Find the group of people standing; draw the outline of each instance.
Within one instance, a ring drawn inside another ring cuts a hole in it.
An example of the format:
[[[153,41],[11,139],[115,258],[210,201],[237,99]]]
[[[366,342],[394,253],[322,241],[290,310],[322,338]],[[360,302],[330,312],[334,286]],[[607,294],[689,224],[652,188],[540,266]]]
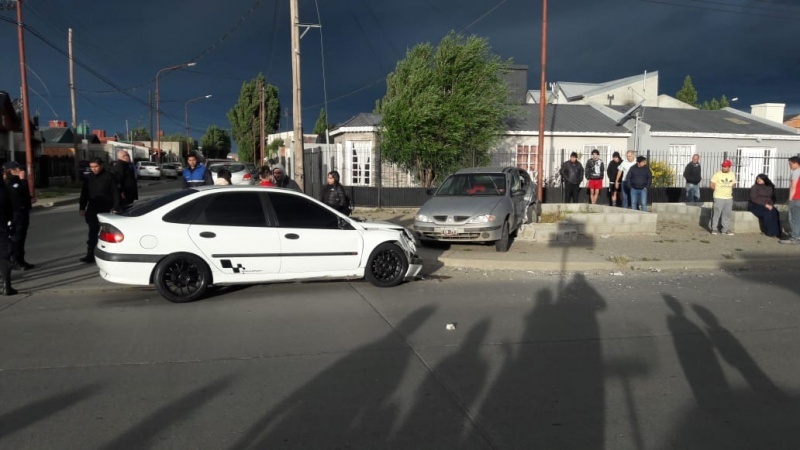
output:
[[[190,154],[187,158],[187,167],[183,172],[184,188],[196,186],[216,184],[217,185],[231,185],[231,173],[224,167],[217,172],[217,180],[213,182],[209,171],[203,164],[198,163],[196,154]],[[351,211],[351,206],[349,198],[340,182],[340,174],[336,170],[328,172],[321,200],[326,204],[343,213],[349,215]],[[276,162],[271,164],[264,164],[259,171],[259,186],[266,187],[280,187],[300,191],[299,185],[287,175],[284,166]]]
[[[606,170],[604,162],[600,159],[598,150],[591,150],[591,158],[587,161],[585,171],[578,159],[577,152],[572,152],[568,161],[564,162],[559,172],[564,185],[565,203],[577,203],[581,184],[585,176],[591,204],[596,204],[603,185],[603,177],[607,176],[609,183],[609,198],[611,206],[620,206],[647,212],[647,190],[652,184],[652,173],[647,164],[647,158],[643,156],[635,157],[634,151],[628,151],[626,155],[627,159],[623,161],[619,152],[614,152]]]
[[[789,207],[789,219],[791,234],[784,239],[779,212],[776,207],[776,187],[767,174],[763,173],[757,175],[749,191],[748,202],[748,210],[759,219],[762,231],[766,236],[777,238],[781,244],[800,244],[800,187],[800,156],[791,156],[788,160],[790,170]],[[726,159],[721,164],[720,170],[711,177],[709,185],[713,192],[713,205],[709,228],[711,235],[734,235],[732,228],[733,204],[733,190],[737,183],[736,175],[732,171],[733,162]],[[700,202],[701,167],[699,155],[695,154],[685,168],[683,175],[686,181],[685,196],[687,202]]]

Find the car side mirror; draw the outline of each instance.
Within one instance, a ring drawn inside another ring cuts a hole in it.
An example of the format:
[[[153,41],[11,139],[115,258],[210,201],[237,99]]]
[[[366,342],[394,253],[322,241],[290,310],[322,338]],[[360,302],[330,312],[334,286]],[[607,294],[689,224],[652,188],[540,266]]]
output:
[[[436,189],[434,188],[430,188],[426,190],[426,193],[428,196],[432,196],[436,191]]]
[[[344,230],[352,230],[353,228],[351,224],[345,219],[339,216],[338,221],[338,228]]]

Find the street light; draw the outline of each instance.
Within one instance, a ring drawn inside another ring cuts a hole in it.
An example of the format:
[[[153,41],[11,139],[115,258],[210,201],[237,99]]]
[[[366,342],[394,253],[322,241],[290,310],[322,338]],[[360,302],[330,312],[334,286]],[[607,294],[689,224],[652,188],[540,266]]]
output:
[[[187,155],[188,157],[190,134],[188,108],[188,104],[199,100],[211,98],[213,96],[210,94],[198,97],[185,101],[185,124],[186,128],[187,146]]]
[[[156,77],[155,97],[156,107],[156,122],[157,130],[156,130],[158,146],[158,160],[157,162],[161,163],[161,141],[160,118],[160,113],[159,102],[160,98],[159,89],[159,78],[162,72],[168,72],[180,69],[186,67],[192,67],[196,65],[196,62],[189,62],[191,63],[186,63],[172,66],[164,68],[158,71]]]

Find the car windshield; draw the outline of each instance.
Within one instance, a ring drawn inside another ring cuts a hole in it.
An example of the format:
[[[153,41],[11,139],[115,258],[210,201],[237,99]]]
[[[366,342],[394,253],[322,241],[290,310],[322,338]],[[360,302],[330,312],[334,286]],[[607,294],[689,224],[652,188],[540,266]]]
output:
[[[506,190],[505,179],[505,174],[456,174],[447,178],[439,189],[435,193],[436,196],[471,196],[475,195],[490,196],[497,196],[504,195]]]
[[[140,162],[140,166],[155,167],[158,165],[154,162]]]
[[[147,201],[135,203],[132,208],[118,214],[122,216],[138,217],[148,213],[165,205],[186,196],[195,194],[199,191],[189,188],[191,189],[182,189]]]

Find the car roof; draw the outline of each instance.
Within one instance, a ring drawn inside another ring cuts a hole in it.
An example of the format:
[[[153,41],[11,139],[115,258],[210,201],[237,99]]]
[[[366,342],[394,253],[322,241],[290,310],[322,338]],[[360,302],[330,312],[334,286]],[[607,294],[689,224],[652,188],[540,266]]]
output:
[[[482,174],[493,173],[501,174],[511,169],[516,169],[512,166],[486,166],[484,167],[476,167],[466,168],[458,170],[455,174],[473,174],[478,173]]]

